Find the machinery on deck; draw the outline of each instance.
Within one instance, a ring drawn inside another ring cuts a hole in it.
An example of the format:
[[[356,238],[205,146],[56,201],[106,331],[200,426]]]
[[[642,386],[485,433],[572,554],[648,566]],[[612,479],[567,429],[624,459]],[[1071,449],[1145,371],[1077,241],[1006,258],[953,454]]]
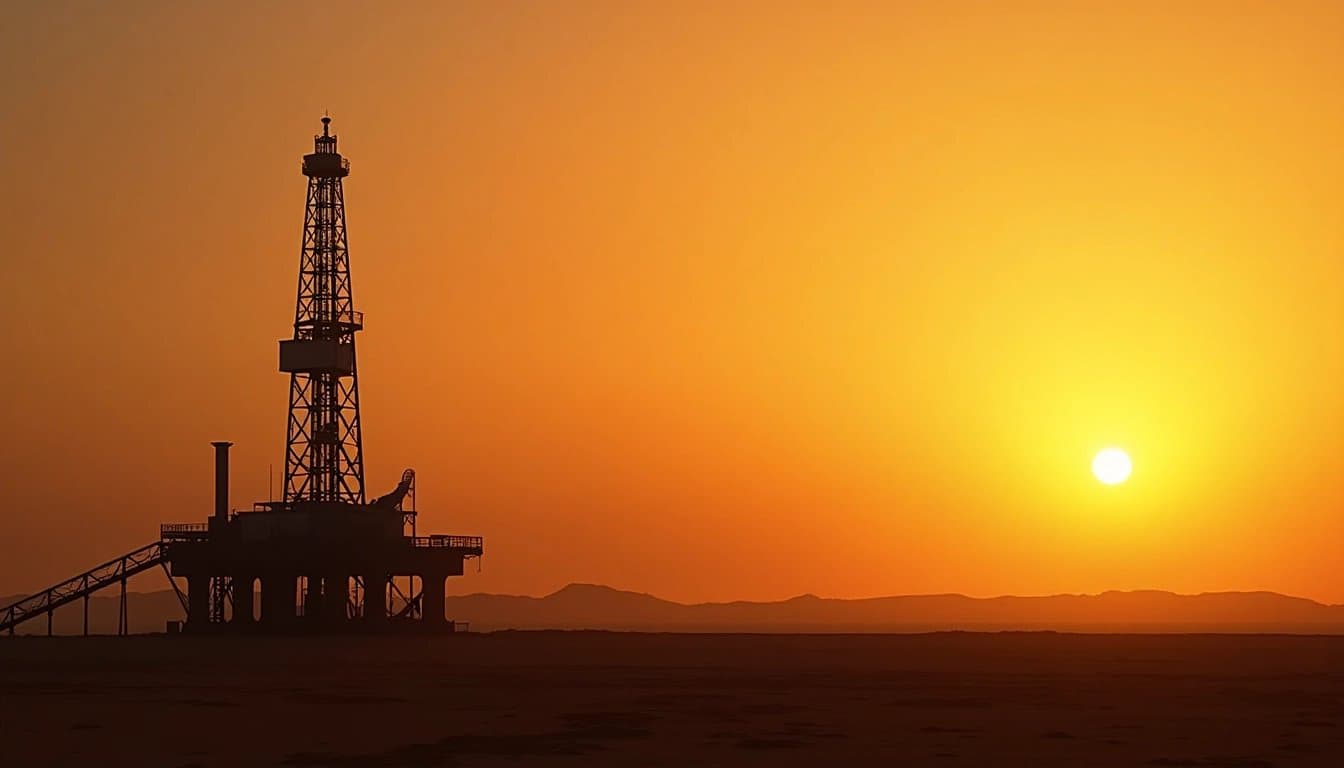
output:
[[[407,469],[393,492],[366,502],[355,336],[363,327],[363,315],[353,307],[342,181],[350,173],[349,161],[339,154],[328,116],[322,118],[322,133],[314,137],[314,151],[303,158],[302,171],[309,180],[292,339],[280,341],[279,368],[290,376],[283,499],[255,504],[251,511],[229,510],[229,442],[215,442],[215,510],[207,522],[162,524],[159,541],[0,609],[0,633],[45,613],[50,633],[52,611],[75,600],[84,599],[87,632],[87,600],[92,592],[118,584],[122,588],[121,632],[129,631],[125,611],[125,578],[159,564],[168,572],[186,611],[185,632],[451,630],[456,626],[444,617],[446,578],[463,573],[464,562],[484,553],[480,536],[416,535],[415,472]],[[174,578],[186,579],[183,593]]]

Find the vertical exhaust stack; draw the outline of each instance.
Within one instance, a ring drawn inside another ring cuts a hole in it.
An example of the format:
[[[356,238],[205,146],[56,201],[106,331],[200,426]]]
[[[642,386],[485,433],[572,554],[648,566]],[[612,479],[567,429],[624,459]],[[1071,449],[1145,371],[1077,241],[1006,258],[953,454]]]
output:
[[[227,522],[229,510],[229,449],[233,443],[224,441],[211,442],[215,449],[215,506],[214,519],[218,521],[216,525],[224,526]]]

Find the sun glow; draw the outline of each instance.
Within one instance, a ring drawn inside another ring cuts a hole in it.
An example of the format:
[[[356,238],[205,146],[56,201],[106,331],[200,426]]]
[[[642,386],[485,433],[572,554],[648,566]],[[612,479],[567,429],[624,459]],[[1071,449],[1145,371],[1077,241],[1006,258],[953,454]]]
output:
[[[1097,453],[1092,463],[1092,470],[1097,479],[1105,485],[1115,485],[1125,482],[1129,477],[1132,471],[1132,463],[1130,458],[1124,451],[1117,448],[1107,448]]]

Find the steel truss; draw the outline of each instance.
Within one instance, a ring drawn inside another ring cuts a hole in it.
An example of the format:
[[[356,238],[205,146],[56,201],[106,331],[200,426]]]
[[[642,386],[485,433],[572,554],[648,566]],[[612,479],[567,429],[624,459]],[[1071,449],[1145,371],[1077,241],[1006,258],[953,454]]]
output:
[[[52,634],[52,617],[55,609],[80,599],[84,601],[83,634],[88,635],[88,599],[94,592],[116,585],[120,585],[118,635],[129,634],[129,621],[127,611],[126,581],[129,577],[157,566],[163,567],[185,611],[186,599],[168,572],[165,560],[165,550],[161,542],[154,542],[31,595],[0,609],[0,632],[7,632],[12,635],[18,625],[45,614],[47,618],[47,634]]]
[[[294,340],[327,342],[348,350],[349,359],[334,369],[291,372],[284,481],[284,501],[365,503],[365,483],[354,333],[362,329],[362,314],[354,311],[344,208],[342,179],[348,172],[348,163],[336,151],[336,136],[330,135],[325,117],[323,134],[315,137],[315,152],[305,160],[304,172],[309,177],[294,326]]]

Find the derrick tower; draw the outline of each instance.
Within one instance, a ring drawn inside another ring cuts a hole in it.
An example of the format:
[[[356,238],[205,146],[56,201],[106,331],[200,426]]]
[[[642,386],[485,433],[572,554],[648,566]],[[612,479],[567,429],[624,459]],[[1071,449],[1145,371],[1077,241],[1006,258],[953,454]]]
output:
[[[337,150],[337,137],[329,132],[330,117],[322,117],[322,133],[314,137],[314,151],[303,158],[302,171],[308,180],[293,337],[280,343],[280,370],[291,375],[284,475],[284,503],[291,504],[303,502],[365,504],[365,484],[354,334],[362,329],[362,313],[354,310],[344,209],[342,180],[349,174],[350,164]]]

